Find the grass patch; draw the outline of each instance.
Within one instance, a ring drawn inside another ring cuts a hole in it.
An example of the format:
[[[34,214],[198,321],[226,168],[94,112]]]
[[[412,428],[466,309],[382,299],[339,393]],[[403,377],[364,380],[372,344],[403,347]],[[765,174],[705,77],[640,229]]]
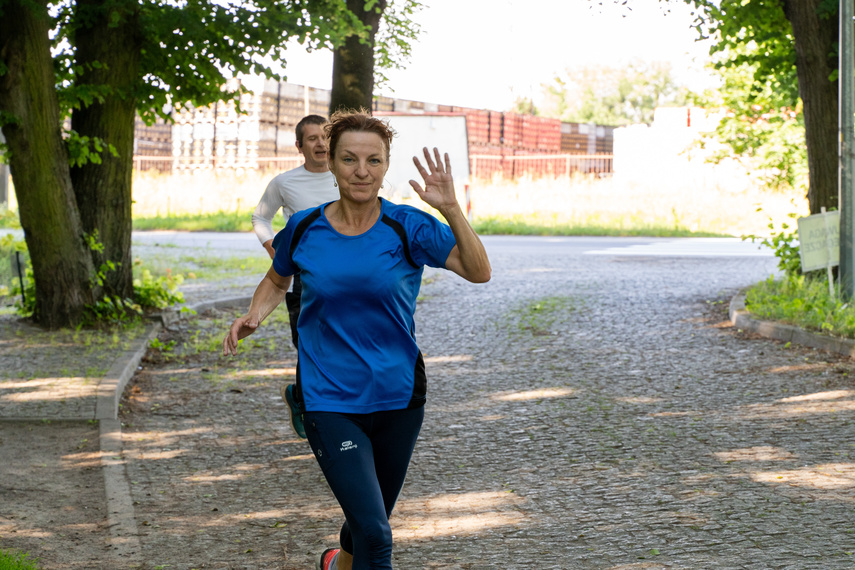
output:
[[[746,308],[752,315],[762,319],[781,321],[807,329],[845,338],[855,338],[855,307],[845,302],[837,295],[831,297],[826,276],[817,277],[812,275],[792,275],[776,280],[772,277],[754,286],[746,292]]]
[[[138,231],[153,230],[196,231],[245,232],[252,231],[251,211],[217,211],[219,212],[193,214],[189,213],[181,214],[172,214],[164,216],[133,217],[133,229]]]
[[[574,298],[563,296],[551,296],[543,298],[531,300],[520,306],[511,310],[507,315],[508,322],[521,333],[529,333],[534,336],[540,336],[552,334],[552,327],[564,313],[578,309],[578,301]]]
[[[556,214],[531,213],[526,215],[492,216],[478,218],[473,221],[473,227],[480,235],[528,235],[551,236],[622,236],[665,237],[731,237],[727,233],[690,229],[677,220],[651,220],[636,216],[620,216],[604,220],[594,216],[589,220],[564,220]],[[217,212],[205,214],[191,214],[134,218],[134,230],[206,231],[219,232],[252,232],[251,212]]]
[[[214,252],[207,253],[203,251],[196,255],[174,255],[168,249],[164,251],[159,251],[155,254],[147,254],[139,256],[142,266],[155,277],[165,277],[169,275],[181,276],[182,281],[191,280],[218,281],[234,278],[238,275],[257,275],[259,282],[271,265],[271,260],[260,247],[257,255],[245,257],[221,257]],[[135,279],[139,276],[135,267]]]
[[[179,258],[179,267],[186,267],[188,272],[192,272],[197,279],[214,281],[234,277],[236,273],[244,274],[258,274],[260,279],[271,266],[271,259],[266,254],[263,249],[259,248],[257,255],[250,257],[229,257],[225,258],[213,257],[199,257],[183,256]]]
[[[40,569],[35,560],[29,558],[29,554],[7,550],[0,550],[0,570],[38,570]]]
[[[623,237],[632,236],[655,237],[729,237],[727,234],[703,231],[694,231],[677,223],[669,226],[667,221],[653,223],[631,216],[624,219],[612,220],[612,224],[582,221],[578,222],[562,221],[555,215],[530,214],[507,217],[494,216],[476,219],[473,223],[474,230],[481,235],[529,235],[552,236],[616,236]]]
[[[28,326],[24,329],[18,329],[15,337],[7,336],[6,342],[22,358],[40,362],[38,355],[46,351],[65,355],[62,359],[49,359],[38,366],[27,370],[21,377],[28,379],[62,377],[92,379],[100,378],[107,372],[119,353],[129,349],[133,341],[147,332],[145,323],[138,321],[129,324],[98,329],[66,329],[47,331],[34,326]],[[10,378],[9,371],[0,371],[0,378]]]

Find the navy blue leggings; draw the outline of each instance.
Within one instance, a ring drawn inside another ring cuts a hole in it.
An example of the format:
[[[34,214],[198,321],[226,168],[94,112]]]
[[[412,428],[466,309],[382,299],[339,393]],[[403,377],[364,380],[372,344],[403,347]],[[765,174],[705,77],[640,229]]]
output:
[[[419,408],[364,414],[349,414],[322,412],[305,412],[304,420],[308,441],[331,489],[342,509],[346,520],[341,531],[341,548],[354,556],[352,570],[391,569],[392,536],[389,518],[402,487],[424,416],[424,407]]]

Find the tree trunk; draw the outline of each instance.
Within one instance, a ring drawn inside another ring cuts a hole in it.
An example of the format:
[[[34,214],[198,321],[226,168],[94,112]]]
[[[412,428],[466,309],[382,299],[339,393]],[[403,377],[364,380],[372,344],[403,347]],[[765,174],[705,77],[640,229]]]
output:
[[[347,0],[346,5],[369,29],[369,37],[366,41],[356,36],[349,36],[341,47],[337,48],[334,52],[331,98],[329,110],[331,114],[340,109],[355,109],[364,108],[370,112],[372,108],[374,81],[374,42],[381,18],[387,4],[387,0],[379,0],[369,11],[365,10],[365,0]]]
[[[111,89],[104,99],[73,111],[72,128],[83,136],[100,138],[114,147],[118,156],[104,150],[101,164],[90,163],[71,169],[71,177],[84,231],[98,238],[104,250],[92,250],[95,269],[104,268],[108,261],[116,265],[104,272],[104,294],[124,298],[133,297],[131,243],[132,221],[132,173],[136,100],[133,95],[134,85],[138,79],[141,42],[138,28],[139,2],[104,2],[100,0],[78,0],[77,16],[80,23],[75,32],[76,62],[82,69],[77,81],[78,85],[94,85],[107,86]]]
[[[6,0],[0,23],[0,60],[7,68],[6,73],[0,76],[0,110],[13,116],[15,121],[2,127],[9,147],[9,162],[16,189],[20,219],[31,257],[35,282],[35,321],[50,328],[73,326],[80,322],[93,298],[90,281],[93,271],[92,259],[85,241],[70,178],[67,152],[62,138],[49,33],[52,24],[47,11],[47,3],[30,0]]]
[[[838,81],[830,81],[829,77],[838,67],[835,45],[839,35],[838,18],[824,18],[817,13],[822,0],[783,0],[784,14],[792,25],[795,47],[799,94],[803,102],[809,177],[808,200],[811,214],[819,213],[822,207],[838,208]]]

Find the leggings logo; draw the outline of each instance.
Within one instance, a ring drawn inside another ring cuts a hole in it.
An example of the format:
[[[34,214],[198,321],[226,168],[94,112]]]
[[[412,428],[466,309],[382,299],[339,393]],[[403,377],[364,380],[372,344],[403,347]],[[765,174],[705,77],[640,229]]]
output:
[[[342,442],[340,450],[342,452],[357,448],[358,446],[351,441],[349,440],[347,441]]]

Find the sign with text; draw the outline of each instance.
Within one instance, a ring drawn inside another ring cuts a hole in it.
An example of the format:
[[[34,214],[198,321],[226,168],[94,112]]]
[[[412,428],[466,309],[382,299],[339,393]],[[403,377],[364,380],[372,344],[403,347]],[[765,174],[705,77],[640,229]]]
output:
[[[797,221],[798,225],[799,247],[802,271],[805,272],[839,265],[839,210],[800,218]]]

